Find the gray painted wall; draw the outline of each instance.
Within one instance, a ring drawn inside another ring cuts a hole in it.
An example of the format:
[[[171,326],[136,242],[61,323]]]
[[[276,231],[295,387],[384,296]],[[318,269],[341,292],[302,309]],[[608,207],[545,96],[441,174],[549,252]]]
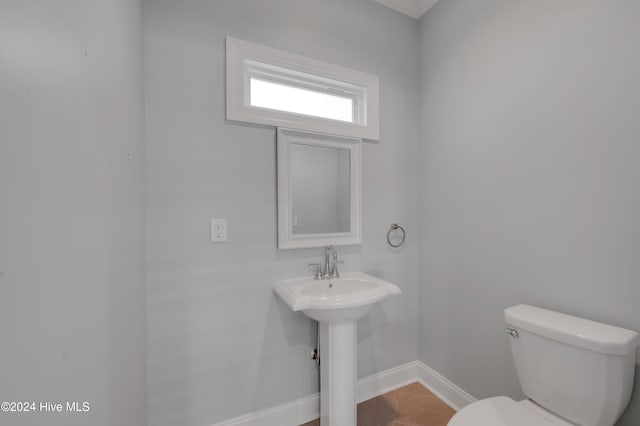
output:
[[[489,0],[480,2],[449,0],[440,2],[421,19],[422,79],[422,150],[420,264],[420,359],[478,398],[502,394],[522,397],[503,326],[502,310],[513,304],[528,303],[633,329],[640,330],[640,168],[640,85],[637,80],[640,73],[640,3],[634,0],[599,1],[595,0]],[[628,426],[640,424],[640,392],[636,392],[630,408],[619,424]]]
[[[129,0],[70,0],[63,2],[27,2],[20,0],[3,0],[0,9],[0,401],[48,401],[61,404],[67,401],[89,401],[90,411],[84,414],[0,414],[0,424],[11,426],[85,426],[138,426],[146,424],[145,388],[146,356],[144,257],[144,183],[142,21],[142,3]]]
[[[147,140],[148,393],[150,425],[206,425],[312,394],[318,390],[317,370],[308,355],[316,340],[315,324],[284,306],[272,293],[272,285],[277,279],[310,274],[306,264],[321,260],[322,249],[282,251],[276,250],[276,165],[274,129],[224,121],[224,36],[228,35],[379,75],[382,104],[380,143],[366,142],[363,154],[364,191],[363,246],[338,248],[344,271],[364,271],[396,283],[404,293],[383,303],[359,322],[359,376],[364,376],[417,359],[417,242],[418,90],[418,22],[369,0],[290,0],[252,1],[155,0],[144,2],[145,34]],[[391,251],[386,244],[386,232],[393,221],[405,225],[409,234],[405,250]],[[209,219],[227,217],[229,241],[225,244],[209,243]]]

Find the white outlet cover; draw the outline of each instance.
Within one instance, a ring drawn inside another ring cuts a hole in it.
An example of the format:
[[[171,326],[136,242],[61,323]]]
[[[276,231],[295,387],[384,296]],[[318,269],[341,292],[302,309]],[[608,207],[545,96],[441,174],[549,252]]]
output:
[[[227,240],[227,223],[225,217],[220,219],[211,219],[211,241],[215,243],[226,242]]]

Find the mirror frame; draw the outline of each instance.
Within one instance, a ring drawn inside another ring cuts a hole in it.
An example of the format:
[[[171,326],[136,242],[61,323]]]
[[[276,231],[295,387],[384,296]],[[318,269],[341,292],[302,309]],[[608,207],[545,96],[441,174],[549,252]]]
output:
[[[284,128],[277,128],[277,172],[278,186],[277,190],[278,206],[278,249],[287,249],[308,248],[328,246],[358,245],[362,243],[362,222],[361,218],[362,192],[362,140],[358,138],[345,137]],[[290,159],[289,148],[292,143],[331,148],[345,149],[350,151],[350,225],[350,232],[340,233],[308,234],[295,235],[292,231],[292,212],[290,170],[289,163]]]

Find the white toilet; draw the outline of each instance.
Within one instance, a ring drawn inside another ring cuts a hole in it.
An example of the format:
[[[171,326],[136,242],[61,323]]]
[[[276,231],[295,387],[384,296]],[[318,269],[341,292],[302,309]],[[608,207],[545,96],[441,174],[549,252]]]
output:
[[[633,385],[636,354],[639,338],[636,332],[539,308],[526,305],[519,305],[505,309],[505,320],[509,327],[506,332],[511,335],[511,347],[520,383],[528,399],[518,402],[503,396],[480,400],[460,410],[449,422],[447,426],[613,426],[628,404]]]

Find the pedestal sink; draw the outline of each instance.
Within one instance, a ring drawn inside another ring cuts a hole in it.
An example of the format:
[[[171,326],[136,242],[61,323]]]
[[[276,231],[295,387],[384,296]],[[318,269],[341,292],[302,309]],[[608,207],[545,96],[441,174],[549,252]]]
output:
[[[279,281],[273,289],[292,310],[301,311],[311,318],[319,321],[321,393],[321,426],[356,426],[356,373],[357,352],[356,321],[367,313],[373,305],[391,295],[400,294],[400,289],[395,285],[360,272],[343,273],[339,278],[319,279],[308,277]]]

